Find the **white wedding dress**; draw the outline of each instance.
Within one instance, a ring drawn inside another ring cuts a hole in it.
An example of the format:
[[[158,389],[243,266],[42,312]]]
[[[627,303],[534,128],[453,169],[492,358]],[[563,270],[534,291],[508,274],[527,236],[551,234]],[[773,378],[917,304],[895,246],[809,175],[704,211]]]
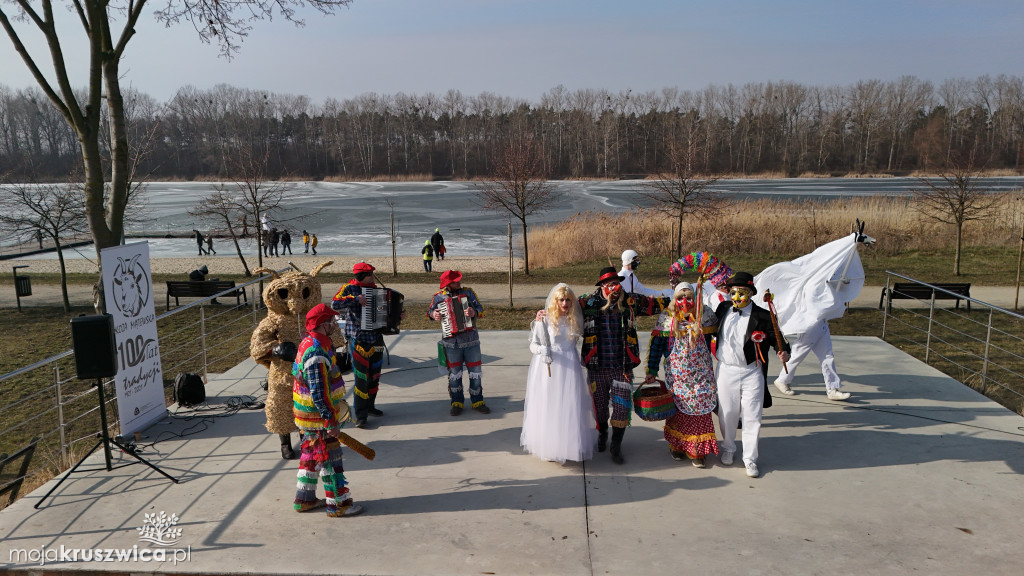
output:
[[[548,321],[534,321],[529,346],[534,354],[528,373],[521,444],[526,451],[543,460],[563,463],[568,460],[581,461],[592,458],[597,438],[596,422],[593,403],[581,364],[577,344],[578,338],[569,336],[568,322],[559,322],[558,327],[552,327]],[[550,366],[542,354],[542,346],[550,344]]]

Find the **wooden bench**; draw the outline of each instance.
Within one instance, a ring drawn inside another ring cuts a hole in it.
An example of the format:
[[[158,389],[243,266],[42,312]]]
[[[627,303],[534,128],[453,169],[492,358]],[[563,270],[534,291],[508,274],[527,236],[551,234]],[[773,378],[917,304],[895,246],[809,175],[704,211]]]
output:
[[[944,290],[934,290],[928,286],[913,282],[895,282],[889,289],[883,288],[879,305],[880,310],[884,305],[887,313],[891,312],[891,300],[896,299],[912,299],[930,302],[933,296],[937,300],[956,300],[955,308],[959,308],[960,299],[970,298],[970,283],[935,283],[931,285]],[[970,300],[966,300],[966,310],[970,312]]]
[[[187,281],[166,281],[167,287],[166,307],[169,311],[171,297],[174,297],[176,306],[180,306],[178,298],[183,297],[208,298],[236,287],[234,281],[207,280],[203,281]],[[237,305],[241,306],[242,300],[248,303],[246,291],[240,287],[233,292],[221,295],[224,297],[235,296]]]

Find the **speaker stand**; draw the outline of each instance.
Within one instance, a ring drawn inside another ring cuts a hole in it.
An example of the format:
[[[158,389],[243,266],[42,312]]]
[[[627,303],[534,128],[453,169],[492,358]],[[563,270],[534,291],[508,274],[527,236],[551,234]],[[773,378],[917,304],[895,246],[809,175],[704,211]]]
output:
[[[96,384],[99,402],[99,408],[101,420],[101,430],[99,434],[99,440],[78,463],[69,470],[34,506],[37,510],[47,498],[72,474],[99,448],[103,446],[106,472],[113,470],[110,444],[115,445],[125,453],[131,456],[176,484],[180,481],[169,475],[158,467],[137,454],[109,436],[106,412],[106,406],[103,383],[101,378],[97,378]]]

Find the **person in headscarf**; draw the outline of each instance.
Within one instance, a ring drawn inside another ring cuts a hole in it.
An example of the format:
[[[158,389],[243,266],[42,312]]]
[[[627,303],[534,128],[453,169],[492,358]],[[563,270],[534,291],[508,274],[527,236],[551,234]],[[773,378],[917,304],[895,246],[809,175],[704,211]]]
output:
[[[716,388],[712,357],[706,342],[705,335],[716,331],[717,318],[711,308],[698,302],[695,285],[680,283],[675,286],[673,300],[659,318],[651,337],[645,383],[653,383],[657,379],[662,358],[666,359],[666,384],[673,397],[678,412],[666,420],[663,433],[673,458],[680,461],[689,458],[695,467],[705,468],[705,455],[719,453],[711,412],[715,405]]]
[[[526,451],[543,460],[563,463],[568,460],[581,461],[592,458],[597,434],[594,406],[581,365],[577,344],[582,335],[583,325],[582,311],[574,293],[567,284],[559,283],[550,291],[546,301],[546,316],[532,323],[529,345],[533,356],[528,372],[522,432],[520,442]]]

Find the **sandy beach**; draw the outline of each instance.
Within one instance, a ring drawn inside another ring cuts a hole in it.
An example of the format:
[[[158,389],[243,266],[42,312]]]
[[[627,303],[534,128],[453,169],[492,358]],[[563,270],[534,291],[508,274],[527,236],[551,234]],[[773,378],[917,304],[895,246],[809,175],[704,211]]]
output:
[[[334,261],[324,272],[349,273],[356,262],[367,261],[385,274],[394,270],[391,257],[371,257],[361,258],[356,256],[324,254],[315,255],[299,254],[264,259],[264,267],[275,269],[286,268],[291,262],[305,272],[323,262]],[[202,256],[179,258],[151,258],[150,265],[152,274],[187,274],[203,265],[207,266],[211,275],[224,274],[244,274],[243,266],[237,255]],[[502,272],[508,270],[509,263],[507,257],[452,256],[443,260],[433,260],[433,272],[455,269],[465,272]],[[18,273],[60,273],[59,260],[54,259],[14,259],[4,261],[5,267],[28,265],[28,269],[21,269]],[[98,272],[96,263],[82,258],[64,260],[68,274],[93,274]],[[419,256],[398,256],[394,263],[399,272],[423,272],[423,262]],[[246,261],[251,271],[258,266],[255,257],[247,255]],[[522,269],[522,258],[515,258],[515,269]]]

